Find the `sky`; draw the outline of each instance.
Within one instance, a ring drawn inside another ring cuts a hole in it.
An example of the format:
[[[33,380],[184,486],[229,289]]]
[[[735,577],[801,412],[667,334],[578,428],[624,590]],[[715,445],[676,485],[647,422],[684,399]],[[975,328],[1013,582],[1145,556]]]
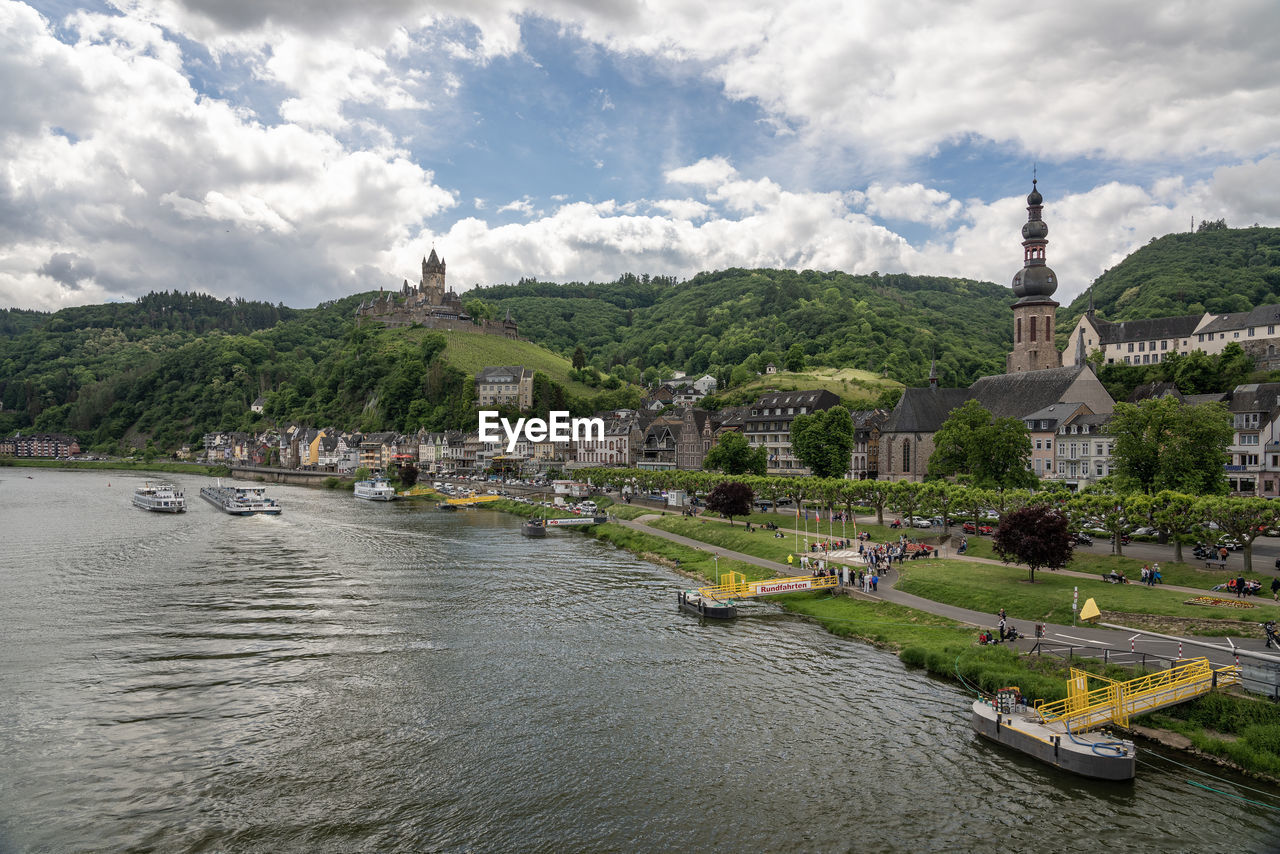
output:
[[[1048,255],[1064,304],[1133,250],[1159,236],[1219,217],[1232,226],[1280,224],[1280,6],[1271,0],[1095,2],[784,0],[211,0],[0,1],[0,307],[51,310],[177,289],[308,307],[357,292],[418,282],[422,257],[436,248],[455,291],[531,277],[546,281],[611,281],[626,272],[687,278],[703,270],[760,267],[957,276],[1008,284],[1022,264],[1021,229],[1034,168],[1049,229]]]

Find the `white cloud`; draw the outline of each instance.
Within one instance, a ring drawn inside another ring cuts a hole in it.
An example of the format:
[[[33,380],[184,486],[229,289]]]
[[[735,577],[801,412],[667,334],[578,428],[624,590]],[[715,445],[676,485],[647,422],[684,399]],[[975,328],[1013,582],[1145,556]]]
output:
[[[0,2],[0,89],[26,93],[20,109],[0,113],[0,232],[6,248],[0,270],[0,304],[50,308],[177,287],[310,304],[364,287],[359,274],[376,248],[399,241],[427,217],[453,206],[453,194],[435,185],[431,175],[395,148],[348,150],[329,134],[289,125],[265,126],[250,114],[215,99],[199,97],[184,76],[171,46],[152,28],[122,19],[81,13],[68,20],[80,38],[74,47],[57,41],[39,16],[21,4]],[[69,283],[51,260],[72,254],[81,260],[75,269],[92,272]]]
[[[943,191],[927,188],[918,182],[907,185],[885,186],[879,183],[870,184],[865,193],[866,209],[868,213],[881,218],[927,224],[933,226],[943,226],[959,215],[962,209],[962,204]]]

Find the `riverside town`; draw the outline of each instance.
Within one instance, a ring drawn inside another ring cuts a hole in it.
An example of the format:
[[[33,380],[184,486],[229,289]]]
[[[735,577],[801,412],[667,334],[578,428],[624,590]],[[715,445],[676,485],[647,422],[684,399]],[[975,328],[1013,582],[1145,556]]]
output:
[[[873,0],[859,13],[758,3],[511,5],[495,16],[459,4],[275,6],[0,1],[6,44],[3,198],[14,202],[0,259],[0,748],[0,852],[717,852],[1118,851],[1160,854],[1280,851],[1280,556],[1280,102],[1275,9],[1247,0],[1124,16],[1112,8],[960,4],[921,17]]]

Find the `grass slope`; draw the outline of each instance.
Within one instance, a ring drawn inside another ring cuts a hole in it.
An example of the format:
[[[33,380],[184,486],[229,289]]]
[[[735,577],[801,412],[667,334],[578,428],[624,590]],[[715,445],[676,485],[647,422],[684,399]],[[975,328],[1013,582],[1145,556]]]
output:
[[[496,335],[463,333],[455,331],[444,331],[448,344],[444,353],[451,365],[473,376],[481,369],[491,366],[520,366],[543,372],[553,381],[564,387],[568,393],[576,397],[589,397],[598,394],[599,390],[568,378],[572,365],[568,360],[531,342],[508,339]],[[411,329],[406,334],[425,335],[433,330]]]
[[[748,393],[753,398],[770,390],[785,391],[799,391],[819,389],[826,389],[839,396],[845,401],[866,409],[884,389],[901,387],[901,383],[880,376],[872,372],[850,368],[828,368],[817,367],[801,372],[780,372],[774,375],[760,376],[755,380],[733,389],[734,394]]]

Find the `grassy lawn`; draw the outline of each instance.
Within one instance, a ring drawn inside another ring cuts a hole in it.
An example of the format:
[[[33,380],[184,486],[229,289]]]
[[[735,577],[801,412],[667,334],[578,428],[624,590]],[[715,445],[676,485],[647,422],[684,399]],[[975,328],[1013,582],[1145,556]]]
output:
[[[766,390],[795,391],[826,389],[849,402],[872,401],[885,389],[900,386],[896,381],[888,380],[875,373],[851,368],[826,368],[817,367],[801,372],[781,372],[761,377],[743,386],[734,388],[734,392],[747,391],[762,393]]]
[[[741,523],[731,527],[725,522],[691,518],[679,516],[668,516],[650,523],[653,527],[713,545],[767,559],[786,565],[787,557],[794,554],[795,538],[794,534],[775,539],[773,532],[760,529],[748,533]]]
[[[1118,585],[1043,571],[1036,573],[1036,584],[1026,584],[1027,570],[1021,567],[948,560],[906,563],[903,574],[897,585],[898,589],[928,599],[993,614],[1002,607],[1015,619],[1070,624],[1073,589],[1078,586],[1080,605],[1092,596],[1102,610],[1168,616],[1201,620],[1221,620],[1226,628],[1237,622],[1255,624],[1274,613],[1274,609],[1263,606],[1248,610],[1223,609],[1183,604],[1188,594],[1157,587],[1151,588],[1136,584]]]

